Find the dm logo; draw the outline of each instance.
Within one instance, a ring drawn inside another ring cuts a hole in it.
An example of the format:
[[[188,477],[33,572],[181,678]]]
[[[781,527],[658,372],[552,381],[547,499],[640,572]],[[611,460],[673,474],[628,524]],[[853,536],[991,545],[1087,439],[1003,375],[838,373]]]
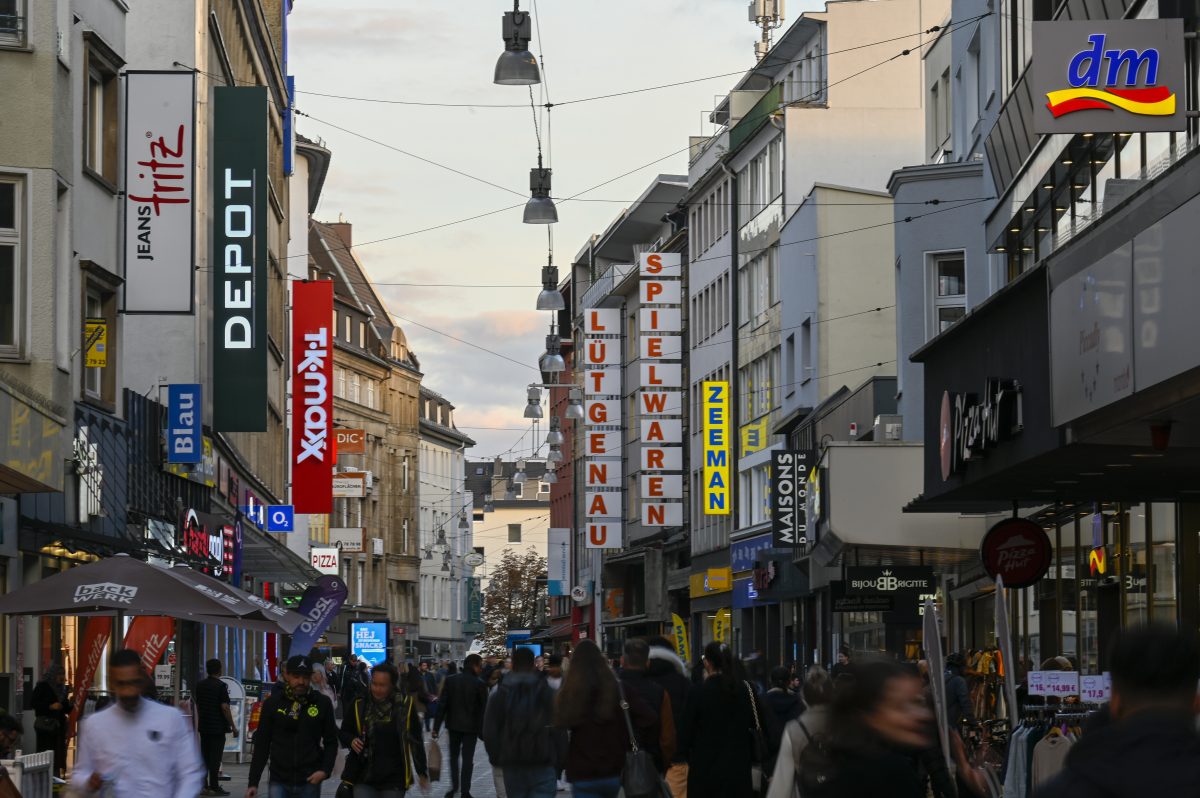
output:
[[[1086,37],[1090,46],[1076,53],[1071,60],[1068,69],[1069,88],[1047,92],[1047,107],[1056,118],[1082,110],[1123,110],[1129,113],[1148,116],[1173,116],[1176,111],[1176,95],[1167,85],[1158,85],[1160,53],[1155,47],[1142,50],[1106,48],[1106,34],[1100,33]]]

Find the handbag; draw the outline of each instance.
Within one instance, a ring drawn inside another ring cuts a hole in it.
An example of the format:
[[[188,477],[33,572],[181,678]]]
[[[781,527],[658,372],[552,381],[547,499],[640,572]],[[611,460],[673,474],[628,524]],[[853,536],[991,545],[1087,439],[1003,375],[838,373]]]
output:
[[[47,734],[56,734],[60,729],[60,723],[58,718],[48,715],[40,715],[35,718],[34,723],[34,728],[36,732]]]
[[[658,771],[653,758],[649,752],[641,750],[637,742],[629,711],[629,706],[624,696],[623,687],[618,679],[618,694],[630,741],[631,750],[625,754],[625,761],[620,780],[623,798],[660,798],[671,795],[670,790]]]
[[[767,789],[769,778],[766,770],[769,758],[767,744],[758,713],[757,701],[753,689],[748,682],[744,682],[750,703],[755,726],[750,730],[751,738],[751,775],[752,789],[756,795],[764,795]]]
[[[346,757],[341,780],[336,792],[335,798],[352,798],[354,789],[354,783],[360,780],[365,773],[366,766],[365,755],[366,747],[363,755],[350,749]],[[353,704],[356,724],[356,729],[360,735],[365,737],[361,719],[361,700],[355,700]]]

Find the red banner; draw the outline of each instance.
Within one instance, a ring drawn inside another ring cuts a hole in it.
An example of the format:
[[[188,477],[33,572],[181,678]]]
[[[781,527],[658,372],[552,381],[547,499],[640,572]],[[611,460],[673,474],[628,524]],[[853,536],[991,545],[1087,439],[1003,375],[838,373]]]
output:
[[[294,366],[292,377],[292,432],[291,441],[292,499],[296,513],[331,513],[333,504],[332,487],[333,466],[335,458],[332,435],[333,407],[332,399],[333,313],[333,283],[326,281],[297,281],[292,284],[292,362]]]
[[[108,616],[97,616],[89,618],[85,628],[83,641],[80,647],[72,696],[74,706],[68,718],[67,730],[68,738],[75,734],[76,725],[97,671],[102,664],[105,648],[111,635],[113,618]]]
[[[174,634],[174,622],[172,618],[159,616],[137,616],[133,620],[125,637],[123,647],[138,652],[143,665],[151,675],[166,649]]]

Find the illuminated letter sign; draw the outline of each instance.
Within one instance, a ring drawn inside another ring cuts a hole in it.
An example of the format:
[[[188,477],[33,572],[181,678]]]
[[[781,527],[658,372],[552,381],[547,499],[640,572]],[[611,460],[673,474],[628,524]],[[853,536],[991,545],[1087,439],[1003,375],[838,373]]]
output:
[[[703,469],[703,506],[705,515],[727,515],[731,513],[730,490],[730,450],[729,431],[730,385],[728,381],[704,381],[701,389],[702,429],[704,458]]]

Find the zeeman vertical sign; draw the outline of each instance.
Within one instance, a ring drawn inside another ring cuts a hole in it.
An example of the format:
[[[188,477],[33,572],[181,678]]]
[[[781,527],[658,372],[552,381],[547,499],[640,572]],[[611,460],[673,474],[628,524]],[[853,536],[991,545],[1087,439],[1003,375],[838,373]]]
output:
[[[703,506],[705,515],[731,515],[730,464],[730,385],[729,381],[703,381],[701,388],[702,435],[704,460],[703,467]]]
[[[213,429],[224,432],[264,432],[267,426],[267,328],[268,244],[267,219],[268,178],[267,87],[215,87],[214,92],[214,131],[212,205],[213,244],[211,252],[213,326],[211,345],[213,353]]]

